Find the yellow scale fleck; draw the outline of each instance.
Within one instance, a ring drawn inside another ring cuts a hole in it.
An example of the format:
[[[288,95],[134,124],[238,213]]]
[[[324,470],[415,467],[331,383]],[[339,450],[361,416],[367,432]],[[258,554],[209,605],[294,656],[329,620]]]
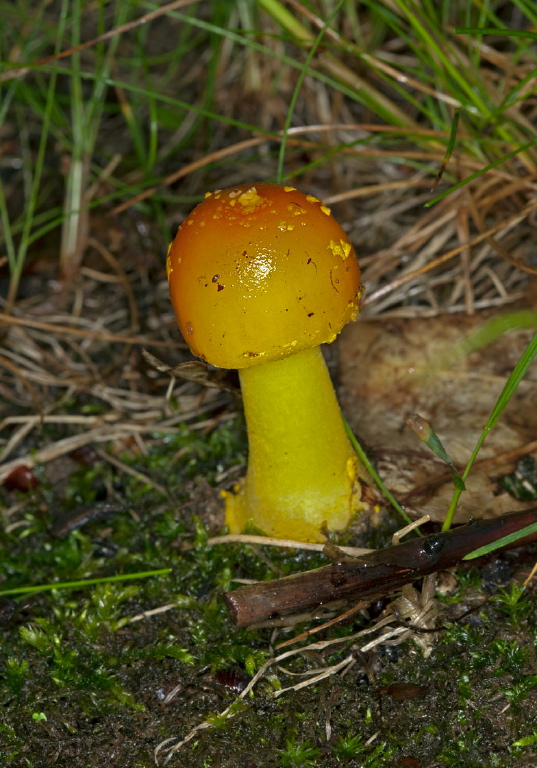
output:
[[[239,203],[243,206],[245,213],[252,212],[259,206],[264,202],[264,198],[258,194],[256,188],[252,187],[237,198]]]
[[[334,255],[334,256],[338,256],[345,260],[349,255],[351,253],[352,247],[350,243],[340,238],[339,244],[333,240],[331,240],[328,246]]]
[[[294,216],[303,215],[307,213],[305,209],[300,206],[290,204],[290,205],[287,206],[287,210]]]

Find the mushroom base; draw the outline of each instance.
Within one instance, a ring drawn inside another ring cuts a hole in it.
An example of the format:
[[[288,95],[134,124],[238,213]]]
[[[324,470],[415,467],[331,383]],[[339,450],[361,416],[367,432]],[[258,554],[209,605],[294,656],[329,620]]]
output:
[[[344,530],[355,514],[364,508],[358,476],[358,459],[348,440],[334,389],[320,347],[314,347],[278,361],[239,370],[248,432],[249,458],[247,475],[235,493],[226,493],[226,521],[232,533],[242,532],[249,521],[269,536],[304,541],[325,541],[323,531]]]

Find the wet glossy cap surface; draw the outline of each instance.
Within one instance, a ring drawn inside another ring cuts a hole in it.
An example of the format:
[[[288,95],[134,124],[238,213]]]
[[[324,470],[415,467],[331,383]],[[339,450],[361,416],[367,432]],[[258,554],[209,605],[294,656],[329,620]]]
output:
[[[293,188],[264,183],[238,186],[208,194],[181,225],[168,253],[167,270],[171,298],[181,331],[194,354],[219,367],[242,368],[278,359],[310,347],[333,341],[341,329],[358,314],[362,289],[358,264],[354,250],[344,231],[320,201]]]

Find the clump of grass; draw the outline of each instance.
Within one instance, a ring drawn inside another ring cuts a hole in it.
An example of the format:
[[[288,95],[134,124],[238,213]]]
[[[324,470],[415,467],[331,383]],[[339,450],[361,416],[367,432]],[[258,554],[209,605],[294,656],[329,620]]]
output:
[[[286,748],[278,751],[281,768],[303,768],[312,767],[318,765],[317,761],[320,755],[320,750],[312,746],[310,739],[298,744],[295,739],[291,739],[286,742]]]
[[[359,759],[364,768],[379,768],[385,764],[387,759],[393,754],[391,749],[385,744],[380,744],[373,747],[366,745],[362,737],[358,734],[352,734],[350,733],[344,736],[339,736],[334,745],[334,752],[340,762],[344,765],[348,764],[351,765],[353,760]]]
[[[446,200],[442,191],[435,216],[441,217],[458,206],[467,212],[457,231],[466,254],[474,238],[472,231],[494,233],[493,205],[497,211],[501,200],[527,199],[527,183],[537,164],[531,117],[532,102],[531,77],[535,61],[531,8],[521,5],[517,18],[520,29],[513,31],[508,13],[471,3],[463,12],[449,3],[390,2],[364,3],[357,11],[344,4],[327,18],[296,2],[292,12],[276,0],[265,0],[254,10],[223,3],[210,19],[176,2],[152,11],[133,0],[114,7],[114,15],[92,14],[79,3],[61,10],[59,21],[43,7],[40,26],[17,38],[24,21],[23,5],[5,7],[12,31],[2,42],[5,94],[0,120],[10,135],[15,124],[21,128],[13,159],[22,158],[21,172],[16,174],[17,197],[25,200],[23,217],[10,206],[4,190],[1,203],[5,245],[9,257],[14,298],[23,264],[44,236],[59,227],[62,233],[61,268],[65,274],[76,273],[88,241],[89,211],[110,211],[110,201],[139,199],[142,211],[151,210],[166,230],[166,207],[189,205],[211,176],[222,184],[262,175],[317,181],[328,171],[347,178],[345,200],[365,195],[374,199],[389,188],[365,189],[362,168],[384,165],[389,176],[401,179],[400,188],[416,194],[427,175],[433,182],[448,148],[457,159],[446,167],[446,178],[455,185]],[[299,131],[262,109],[259,122],[245,120],[240,112],[245,98],[284,107],[274,89],[290,96],[298,77],[305,78],[294,116],[286,107],[280,116],[303,125]],[[58,188],[47,161],[55,141],[66,168],[63,194],[50,196],[51,182]],[[270,154],[279,141],[282,126],[285,152],[280,154],[280,171],[270,173]],[[171,29],[174,45],[154,53],[152,30],[162,40]],[[242,76],[232,88],[225,74],[227,67],[242,65]],[[210,148],[217,132],[229,135],[225,153]],[[170,173],[170,159],[188,156],[200,158]],[[471,308],[471,266],[466,258],[466,309]],[[28,133],[28,124],[39,130],[40,140],[36,151]],[[197,181],[184,181],[179,193],[166,189],[196,172]],[[335,107],[320,112],[314,94]],[[202,75],[198,51],[205,51],[208,65]],[[179,98],[174,86],[184,84],[189,98]],[[128,144],[114,145],[114,138],[122,130]],[[492,248],[503,260],[507,250],[497,242]],[[426,273],[409,270],[405,283]],[[522,223],[532,211],[519,205]],[[458,186],[471,177],[471,193]],[[515,255],[516,264],[524,269],[525,259]],[[306,152],[312,161],[295,163]],[[182,67],[195,64],[189,78]],[[428,268],[443,270],[433,259]],[[53,53],[40,65],[39,55]]]

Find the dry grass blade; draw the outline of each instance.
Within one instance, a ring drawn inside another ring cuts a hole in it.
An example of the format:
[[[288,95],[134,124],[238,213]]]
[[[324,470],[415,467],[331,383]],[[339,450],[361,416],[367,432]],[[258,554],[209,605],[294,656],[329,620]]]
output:
[[[165,348],[169,348],[169,342],[147,338],[112,333],[96,330],[87,330],[70,326],[67,319],[64,323],[53,323],[36,320],[30,317],[18,317],[11,315],[0,313],[0,326],[18,326],[40,330],[53,334],[62,335],[68,335],[86,339],[92,339],[122,344]]]
[[[167,330],[162,324],[154,331],[155,339],[135,335],[140,324],[139,287],[128,275],[108,248],[95,241],[96,250],[115,278],[109,282],[104,274],[85,276],[70,312],[61,311],[61,294],[55,302],[49,300],[48,313],[41,312],[39,320],[32,316],[0,315],[0,322],[3,326],[3,353],[0,357],[0,386],[6,394],[6,402],[12,402],[18,410],[23,404],[31,410],[30,414],[9,415],[4,411],[0,424],[0,482],[21,464],[31,469],[38,464],[46,465],[83,447],[105,443],[119,446],[132,439],[143,452],[142,435],[177,434],[182,423],[202,418],[213,410],[222,397],[218,388],[200,392],[195,383],[185,382],[175,387],[173,408],[166,394],[172,378],[168,372],[154,373],[161,380],[158,391],[151,393],[144,383],[145,371],[132,367],[132,349],[143,345],[171,349],[171,342],[163,337]],[[97,415],[63,413],[64,404],[75,393],[82,393],[99,404]],[[102,452],[108,462],[168,497],[167,489],[144,473],[132,469],[113,455]],[[64,434],[35,449],[24,449],[26,443],[37,430],[51,428]],[[103,309],[94,319],[79,314],[78,306],[87,302]],[[111,342],[122,344],[118,354],[103,367],[101,360]],[[201,430],[217,424],[210,420],[198,423]],[[130,333],[107,330],[118,326],[128,326]],[[115,301],[119,291],[123,300]]]
[[[331,626],[345,621],[361,610],[369,605],[369,601],[361,601],[354,606],[343,613],[317,627],[311,628],[297,636],[277,645],[275,649],[280,650],[284,648],[306,639],[312,635],[325,630]]]
[[[345,672],[353,666],[356,662],[353,655],[351,654],[340,662],[322,670],[311,670],[306,673],[313,676],[309,679],[288,687],[279,690],[274,693],[274,699],[291,691],[298,691],[304,688],[318,683],[325,679],[341,672]]]
[[[448,262],[457,256],[483,242],[488,241],[492,236],[501,232],[505,234],[529,217],[531,213],[537,209],[537,202],[532,201],[517,213],[491,227],[484,232],[473,237],[468,241],[450,250],[422,266],[410,270],[403,275],[391,281],[386,285],[376,290],[364,299],[364,305],[373,304],[377,302],[388,294],[393,292],[410,282],[429,273]]]
[[[65,455],[85,446],[103,442],[118,441],[137,434],[154,430],[131,424],[98,427],[78,435],[74,435],[52,443],[36,451],[24,455],[5,463],[0,466],[0,482],[6,478],[12,471],[22,464],[30,468],[40,464],[45,464],[57,458]]]
[[[207,539],[207,545],[211,546],[236,543],[239,544],[252,544],[256,545],[280,547],[310,551],[322,552],[325,545],[313,543],[279,539],[263,536],[248,534],[227,534]],[[373,550],[362,548],[341,546],[339,549],[348,555],[357,557],[372,551]]]
[[[117,215],[131,207],[149,198],[157,192],[160,188],[169,186],[179,180],[225,158],[239,154],[244,151],[257,146],[267,141],[267,139],[261,137],[246,140],[239,143],[214,152],[202,158],[183,167],[164,178],[160,184],[143,191],[130,200],[116,207],[112,211],[112,215]]]

